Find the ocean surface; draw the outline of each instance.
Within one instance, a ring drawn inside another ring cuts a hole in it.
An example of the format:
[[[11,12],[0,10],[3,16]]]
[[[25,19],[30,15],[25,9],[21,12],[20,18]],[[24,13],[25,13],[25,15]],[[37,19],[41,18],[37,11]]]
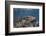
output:
[[[13,10],[14,14],[13,12],[14,16],[14,17],[23,16],[21,17],[26,16],[33,16],[37,18],[35,19],[39,21],[39,9],[35,9],[27,8],[14,8]]]

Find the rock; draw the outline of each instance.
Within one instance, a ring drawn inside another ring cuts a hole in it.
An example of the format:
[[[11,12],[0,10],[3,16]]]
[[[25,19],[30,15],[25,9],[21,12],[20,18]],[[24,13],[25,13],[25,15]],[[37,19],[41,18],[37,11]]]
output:
[[[23,17],[16,17],[15,20],[16,21],[15,24],[16,24],[15,27],[33,27],[33,21],[32,23],[30,22],[36,19],[36,17],[30,16],[25,16]],[[18,21],[18,22],[17,23],[17,21]]]

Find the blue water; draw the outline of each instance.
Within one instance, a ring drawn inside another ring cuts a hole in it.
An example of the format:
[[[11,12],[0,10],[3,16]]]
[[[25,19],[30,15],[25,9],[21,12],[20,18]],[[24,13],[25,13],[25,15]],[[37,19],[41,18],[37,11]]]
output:
[[[16,17],[21,16],[32,16],[36,17],[36,20],[39,20],[39,9],[33,9],[29,8],[31,9],[27,8],[15,8],[13,9],[14,15],[14,17],[18,16]]]

